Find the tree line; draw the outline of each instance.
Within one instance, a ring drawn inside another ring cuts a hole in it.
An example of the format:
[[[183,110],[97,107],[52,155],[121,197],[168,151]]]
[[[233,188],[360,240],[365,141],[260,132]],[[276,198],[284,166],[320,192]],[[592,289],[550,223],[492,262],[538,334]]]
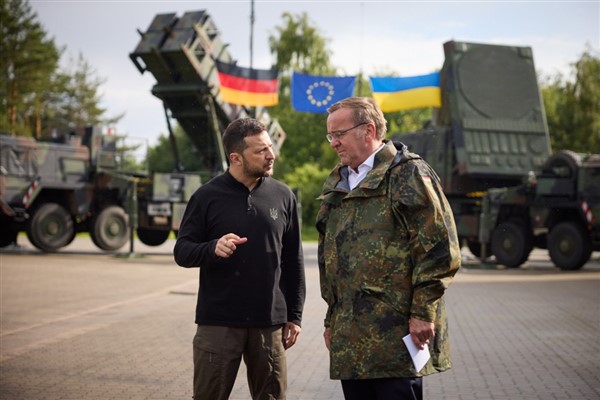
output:
[[[82,54],[67,64],[73,67],[60,68],[60,60],[66,48],[57,46],[54,39],[50,37],[38,20],[37,15],[26,0],[0,0],[0,69],[3,73],[0,77],[0,131],[14,135],[29,136],[40,139],[54,135],[66,134],[80,126],[104,124],[108,125],[116,123],[123,115],[110,117],[106,116],[107,110],[99,105],[101,100],[98,90],[105,80],[98,77],[94,68],[87,62]]]
[[[62,134],[84,125],[114,125],[123,115],[107,117],[107,110],[100,106],[99,88],[105,82],[81,54],[70,64],[75,66],[70,70],[61,69],[59,63],[65,49],[57,46],[40,23],[26,0],[0,0],[0,64],[2,72],[0,79],[0,132],[42,139],[56,133]],[[278,120],[286,132],[286,139],[276,166],[276,177],[293,187],[300,188],[304,222],[312,223],[317,212],[315,199],[327,174],[337,161],[336,155],[324,138],[326,129],[326,115],[295,112],[291,106],[291,76],[293,71],[317,75],[337,75],[339,70],[331,61],[332,52],[328,40],[310,20],[306,13],[298,15],[283,13],[281,22],[269,36],[269,47],[275,61],[274,67],[280,71],[279,104],[269,110],[271,115]],[[589,47],[572,66],[572,78],[558,74],[539,78],[553,150],[567,149],[584,153],[600,153],[600,55]],[[432,116],[430,108],[386,113],[389,134],[419,130]],[[151,172],[168,172],[173,170],[174,162],[168,137],[161,134],[157,144],[149,149],[148,162]],[[180,158],[187,170],[193,171],[198,167],[193,145],[181,128],[175,128]],[[357,75],[357,96],[371,96],[370,87],[365,76]],[[381,71],[375,75],[391,75],[394,71]]]

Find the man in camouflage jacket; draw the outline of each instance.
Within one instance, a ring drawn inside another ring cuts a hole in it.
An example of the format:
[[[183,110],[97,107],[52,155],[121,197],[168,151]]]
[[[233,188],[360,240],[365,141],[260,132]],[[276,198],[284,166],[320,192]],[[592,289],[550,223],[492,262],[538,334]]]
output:
[[[442,191],[438,176],[428,164],[417,155],[409,152],[404,145],[383,141],[386,129],[384,116],[372,99],[350,98],[334,104],[329,110],[327,138],[340,157],[341,163],[335,167],[325,183],[320,198],[322,202],[317,218],[317,228],[319,232],[319,264],[322,296],[329,306],[325,319],[325,341],[330,353],[330,378],[341,379],[345,399],[422,399],[422,376],[450,369],[446,314],[442,296],[460,266],[460,250],[451,209]],[[431,358],[420,371],[416,371],[402,338],[409,333],[417,348],[429,347]]]

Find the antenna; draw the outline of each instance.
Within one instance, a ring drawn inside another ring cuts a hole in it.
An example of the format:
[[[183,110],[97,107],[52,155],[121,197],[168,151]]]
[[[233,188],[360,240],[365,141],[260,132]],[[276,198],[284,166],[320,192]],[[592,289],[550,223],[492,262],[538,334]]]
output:
[[[254,24],[255,20],[254,7],[254,0],[251,0],[250,26],[250,62],[249,67],[251,72],[253,68],[253,40]],[[251,106],[249,112],[251,117],[255,117],[256,115],[256,108]]]
[[[250,64],[249,66],[251,70],[253,67],[253,35],[255,18],[254,13],[254,0],[251,0],[251,4],[250,25]]]

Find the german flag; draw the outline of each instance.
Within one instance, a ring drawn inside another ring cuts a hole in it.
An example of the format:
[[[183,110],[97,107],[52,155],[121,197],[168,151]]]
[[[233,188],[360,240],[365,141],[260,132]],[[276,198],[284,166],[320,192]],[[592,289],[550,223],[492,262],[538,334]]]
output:
[[[278,71],[274,69],[268,70],[260,70],[241,67],[231,64],[224,63],[216,60],[218,75],[220,82],[220,92],[222,100],[228,103],[240,105],[253,106],[272,106],[278,104]]]

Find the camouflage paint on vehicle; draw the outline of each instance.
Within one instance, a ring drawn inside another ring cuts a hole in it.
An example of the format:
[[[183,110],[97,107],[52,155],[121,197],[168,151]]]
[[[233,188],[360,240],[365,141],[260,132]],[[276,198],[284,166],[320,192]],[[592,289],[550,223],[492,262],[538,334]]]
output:
[[[220,97],[215,60],[233,61],[211,17],[204,11],[186,12],[180,19],[174,14],[161,14],[156,16],[130,57],[140,72],[150,71],[158,81],[151,91],[179,123],[195,145],[204,170],[185,172],[177,162],[174,167],[175,173],[149,175],[147,171],[130,170],[127,161],[128,146],[121,144],[122,136],[105,134],[97,127],[81,128],[60,143],[37,142],[30,138],[3,136],[0,149],[0,223],[8,228],[0,234],[0,247],[14,242],[18,231],[26,231],[33,244],[44,251],[54,251],[68,244],[78,231],[87,231],[96,245],[103,250],[112,251],[124,246],[133,228],[143,243],[155,246],[163,243],[172,231],[177,232],[189,197],[201,184],[202,177],[209,178],[225,170],[228,166],[221,139],[223,129],[234,119],[253,115],[266,125],[277,153],[285,139],[285,133],[277,121],[271,119],[265,108],[248,109],[223,102]]]
[[[509,267],[517,267],[526,261],[533,247],[547,248],[555,265],[564,269],[578,269],[586,263],[593,249],[600,249],[598,233],[598,192],[592,188],[599,186],[597,155],[582,155],[567,151],[552,153],[543,104],[539,90],[531,48],[450,41],[444,44],[445,62],[441,73],[442,91],[442,105],[431,124],[419,132],[393,136],[423,157],[439,173],[444,191],[453,209],[459,236],[476,256],[484,258],[493,254],[498,262]],[[582,203],[586,205],[592,218],[586,219]]]

